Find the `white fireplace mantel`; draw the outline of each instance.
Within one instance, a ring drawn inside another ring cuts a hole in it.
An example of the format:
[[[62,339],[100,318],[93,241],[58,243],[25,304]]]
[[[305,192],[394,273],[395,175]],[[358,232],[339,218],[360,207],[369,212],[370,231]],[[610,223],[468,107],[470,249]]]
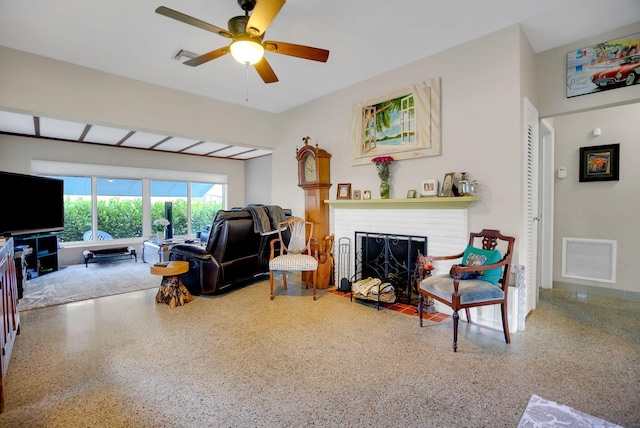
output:
[[[324,202],[336,209],[464,209],[468,208],[471,203],[478,200],[478,196],[461,196],[459,197],[436,197],[414,198],[384,199],[355,200],[347,199],[339,199],[325,200]]]
[[[478,196],[463,196],[461,197],[432,197],[422,198],[355,200],[343,199],[324,200],[331,208],[332,233],[338,246],[336,256],[335,277],[337,282],[343,278],[351,278],[354,274],[357,261],[355,257],[355,232],[367,232],[428,237],[427,255],[444,255],[461,253],[469,242],[468,217],[470,204],[478,200]],[[472,309],[472,315],[477,324],[501,330],[501,313],[497,305]],[[518,315],[518,292],[511,292],[510,296],[509,309],[509,319],[510,329],[513,334],[519,326]],[[447,274],[454,260],[437,262],[434,274]]]

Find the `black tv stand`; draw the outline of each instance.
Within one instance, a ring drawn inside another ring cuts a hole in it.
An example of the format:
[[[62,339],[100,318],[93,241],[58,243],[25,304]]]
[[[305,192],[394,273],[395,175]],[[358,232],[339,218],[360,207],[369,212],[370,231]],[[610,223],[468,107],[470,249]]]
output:
[[[58,254],[57,256],[58,242],[57,235],[49,233],[38,234],[19,236],[14,236],[14,242],[16,247],[22,247],[27,249],[24,253],[27,266],[27,280],[58,270]]]

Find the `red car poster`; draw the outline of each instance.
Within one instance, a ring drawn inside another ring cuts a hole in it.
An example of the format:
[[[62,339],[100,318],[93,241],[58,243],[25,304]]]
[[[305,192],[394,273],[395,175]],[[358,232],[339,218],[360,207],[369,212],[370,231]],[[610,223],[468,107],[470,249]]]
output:
[[[598,92],[605,90],[630,86],[636,84],[640,81],[640,32],[632,35],[576,50],[567,54],[567,98]]]

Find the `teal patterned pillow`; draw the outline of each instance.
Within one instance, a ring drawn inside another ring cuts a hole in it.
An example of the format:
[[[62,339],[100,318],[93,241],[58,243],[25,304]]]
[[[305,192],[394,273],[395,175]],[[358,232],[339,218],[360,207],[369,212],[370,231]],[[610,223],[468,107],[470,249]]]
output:
[[[462,265],[467,266],[479,266],[489,264],[493,264],[498,262],[502,259],[500,252],[497,250],[487,250],[470,246],[468,246],[463,254]],[[502,275],[502,268],[498,268],[480,272],[481,274],[476,279],[484,280],[493,284],[497,284]]]

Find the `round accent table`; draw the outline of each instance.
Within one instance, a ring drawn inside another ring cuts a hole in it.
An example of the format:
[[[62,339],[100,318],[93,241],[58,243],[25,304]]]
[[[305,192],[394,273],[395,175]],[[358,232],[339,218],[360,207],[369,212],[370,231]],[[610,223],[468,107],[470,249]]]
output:
[[[151,274],[163,276],[160,288],[156,296],[156,302],[169,304],[170,308],[174,308],[179,305],[183,305],[193,300],[193,297],[185,286],[181,283],[179,275],[185,273],[189,270],[189,263],[186,261],[169,261],[171,262],[159,263],[150,266],[150,270]]]

